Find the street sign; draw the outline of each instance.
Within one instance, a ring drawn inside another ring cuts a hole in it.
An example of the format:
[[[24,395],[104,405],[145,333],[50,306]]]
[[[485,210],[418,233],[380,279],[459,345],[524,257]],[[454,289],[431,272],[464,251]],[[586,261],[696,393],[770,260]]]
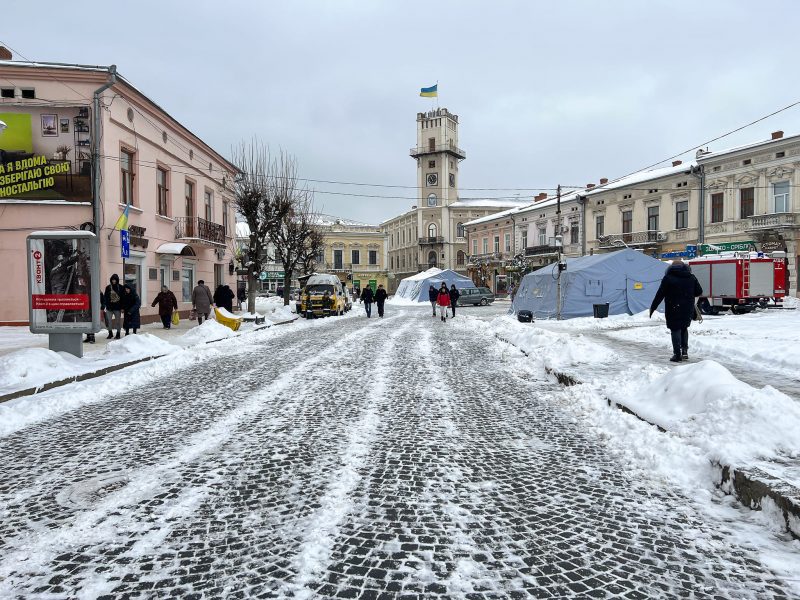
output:
[[[267,280],[268,276],[268,273],[263,271],[259,274],[259,278],[262,282],[263,281]]]
[[[746,241],[732,242],[722,242],[711,244],[700,244],[699,247],[700,254],[704,255],[711,254],[717,254],[723,252],[728,252],[737,251],[744,252],[756,250],[755,242],[751,240]]]
[[[128,231],[123,229],[120,232],[121,258],[130,258],[129,232]]]

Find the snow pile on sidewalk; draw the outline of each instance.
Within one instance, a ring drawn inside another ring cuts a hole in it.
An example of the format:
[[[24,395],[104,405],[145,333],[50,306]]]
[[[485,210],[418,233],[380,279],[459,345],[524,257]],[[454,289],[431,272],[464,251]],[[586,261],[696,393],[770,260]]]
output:
[[[284,305],[284,301],[282,297],[275,296],[271,297],[256,297],[256,312],[261,316],[265,316],[273,322],[291,321],[297,318],[294,309],[295,303],[291,299],[289,305]]]
[[[167,354],[179,350],[176,346],[154,335],[147,333],[140,333],[133,335],[127,335],[118,340],[114,340],[109,342],[104,353],[106,355],[118,355],[122,354],[133,355],[125,358],[133,358],[136,356],[151,356]]]
[[[800,404],[771,387],[757,389],[738,380],[723,366],[711,359],[697,363],[676,367],[660,377],[619,398],[613,398],[631,409],[643,418],[664,428],[705,451],[709,458],[725,464],[738,465],[748,464],[756,459],[800,459]]]
[[[65,378],[82,371],[73,361],[80,363],[79,359],[43,348],[26,348],[0,357],[0,391],[4,388],[20,387],[24,388],[39,385],[46,382]]]
[[[237,335],[232,329],[213,320],[206,320],[200,325],[193,328],[181,336],[175,339],[175,343],[185,348],[199,344],[223,339]]]

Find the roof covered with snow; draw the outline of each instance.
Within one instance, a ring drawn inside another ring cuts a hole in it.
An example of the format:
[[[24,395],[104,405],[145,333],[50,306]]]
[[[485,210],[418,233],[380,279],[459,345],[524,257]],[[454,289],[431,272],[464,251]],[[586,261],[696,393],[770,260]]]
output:
[[[687,173],[698,164],[692,161],[675,166],[666,167],[639,172],[619,178],[603,185],[596,186],[589,191],[585,192],[586,197],[610,190],[622,188],[649,181],[682,173]]]
[[[732,147],[716,151],[711,151],[703,154],[697,158],[698,162],[706,162],[727,155],[742,151],[756,148],[773,143],[776,143],[790,141],[795,141],[800,138],[800,134],[796,134],[791,136],[787,136],[776,139],[771,138],[744,145]]]
[[[526,205],[529,201],[517,201],[498,198],[488,198],[484,199],[476,198],[467,198],[463,199],[459,199],[448,206],[451,208],[463,208],[486,207],[512,208]]]

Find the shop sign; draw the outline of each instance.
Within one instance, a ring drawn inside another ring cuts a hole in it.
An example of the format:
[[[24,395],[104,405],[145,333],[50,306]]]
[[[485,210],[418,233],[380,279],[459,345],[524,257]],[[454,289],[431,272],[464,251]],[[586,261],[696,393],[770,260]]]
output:
[[[128,225],[128,228],[130,245],[137,247],[147,248],[148,246],[149,240],[144,237],[145,236],[146,228],[141,226],[133,225]]]
[[[730,252],[739,251],[744,252],[756,250],[755,242],[751,240],[746,241],[732,242],[721,242],[713,244],[699,244],[699,250],[701,255],[716,254],[723,252]]]
[[[768,253],[779,251],[783,251],[784,247],[783,242],[779,241],[766,241],[761,243],[761,252]]]
[[[263,271],[259,274],[259,279],[262,281],[264,281],[268,279],[268,273]]]

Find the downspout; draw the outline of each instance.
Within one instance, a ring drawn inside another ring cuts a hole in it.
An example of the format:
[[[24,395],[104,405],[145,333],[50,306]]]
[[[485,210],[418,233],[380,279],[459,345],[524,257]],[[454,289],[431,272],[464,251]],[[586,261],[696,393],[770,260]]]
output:
[[[704,243],[705,223],[704,224],[705,206],[705,174],[704,165],[698,165],[691,168],[691,174],[699,178],[700,185],[699,192],[699,203],[698,226],[698,245]]]
[[[585,217],[586,213],[585,206],[586,208],[587,199],[585,196],[577,195],[577,200],[581,208],[580,212],[581,226],[581,256],[586,256],[586,228]]]
[[[99,237],[101,225],[100,202],[100,134],[102,123],[100,111],[100,97],[103,92],[112,86],[117,82],[116,71],[116,65],[111,65],[108,69],[109,77],[108,82],[96,90],[93,95],[93,111],[92,162],[93,200],[93,221],[95,234]]]

